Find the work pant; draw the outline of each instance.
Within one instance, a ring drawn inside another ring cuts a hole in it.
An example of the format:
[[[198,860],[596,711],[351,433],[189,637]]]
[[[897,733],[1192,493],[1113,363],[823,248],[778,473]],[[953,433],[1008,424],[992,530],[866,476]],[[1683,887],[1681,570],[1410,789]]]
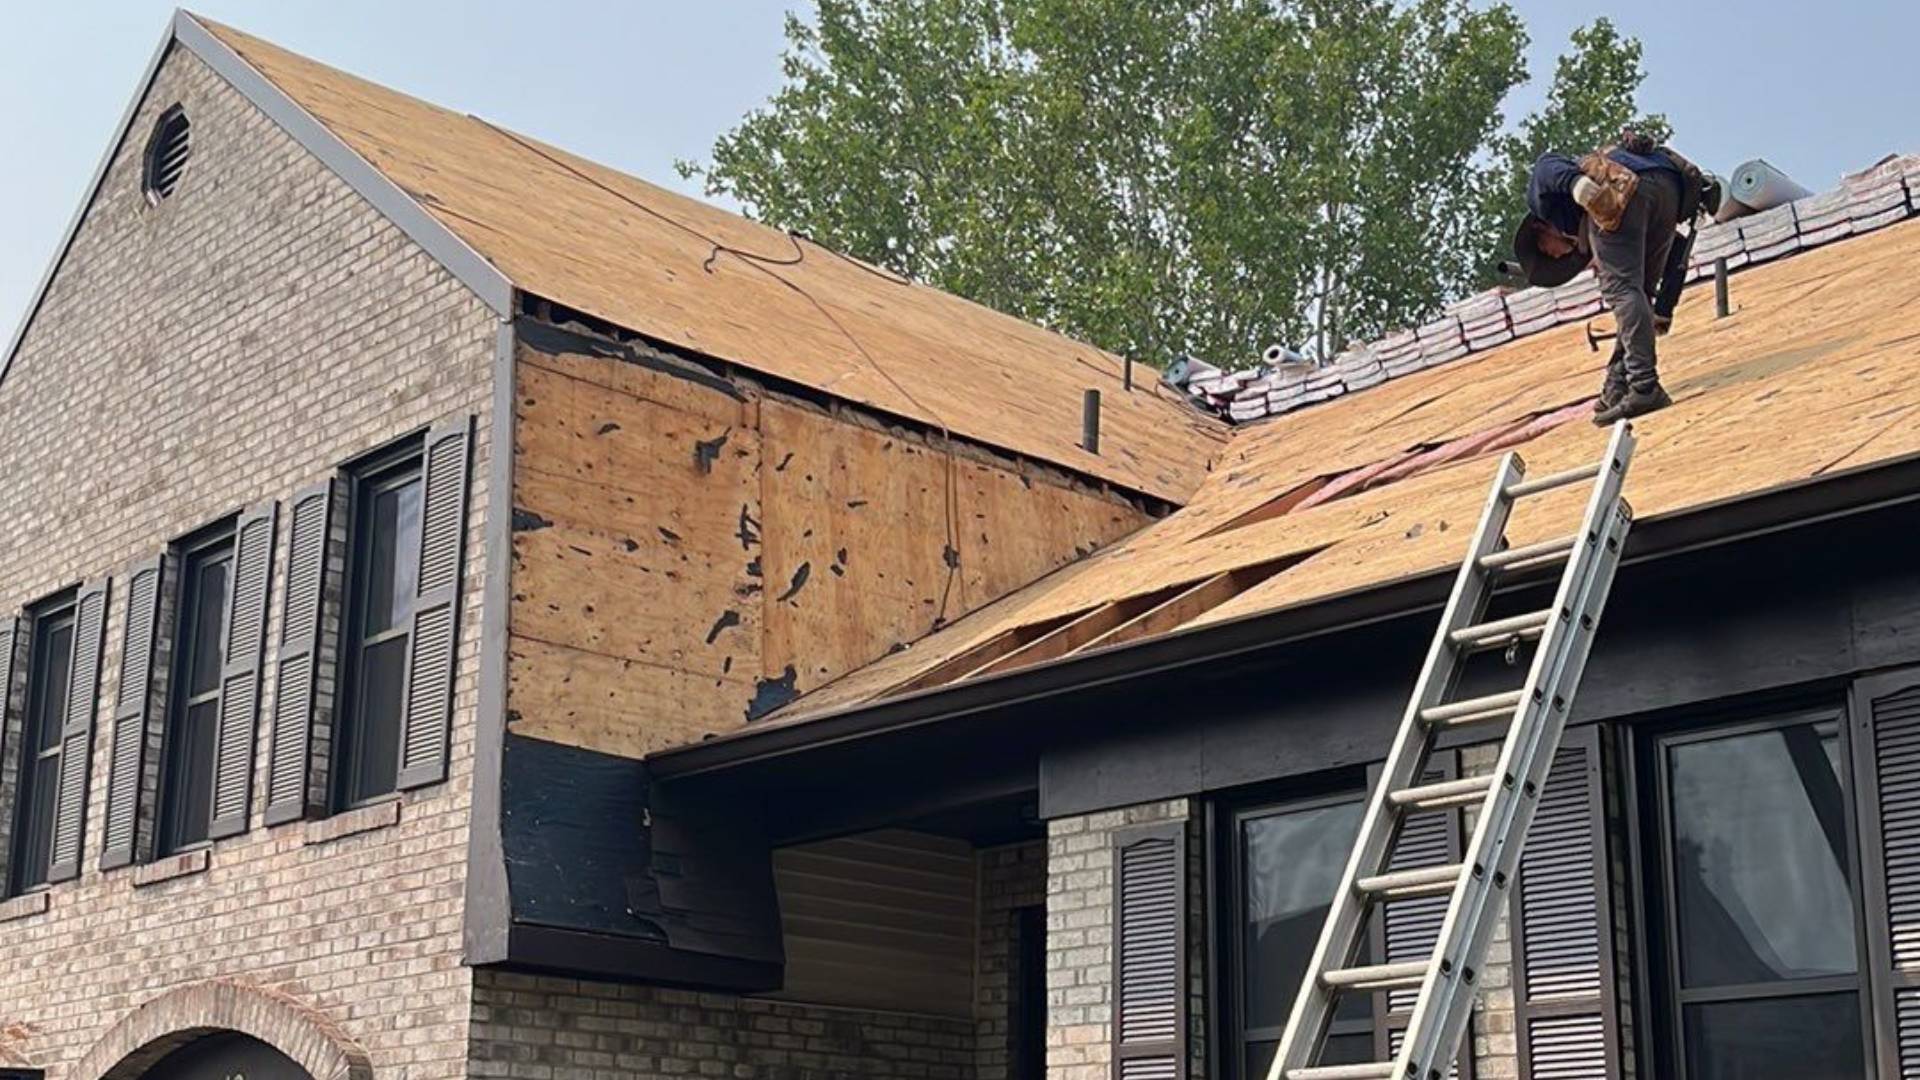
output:
[[[1599,287],[1615,318],[1617,335],[1614,352],[1608,366],[1607,385],[1614,392],[1629,387],[1647,392],[1658,384],[1655,345],[1656,333],[1652,301],[1658,291],[1677,223],[1680,195],[1678,179],[1666,169],[1657,169],[1640,173],[1640,181],[1617,229],[1608,233],[1588,224]]]

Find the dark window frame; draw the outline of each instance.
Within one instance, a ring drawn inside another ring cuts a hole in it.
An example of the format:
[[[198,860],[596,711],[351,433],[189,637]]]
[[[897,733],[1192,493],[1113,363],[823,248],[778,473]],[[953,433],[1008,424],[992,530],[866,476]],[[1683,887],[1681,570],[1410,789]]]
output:
[[[1211,934],[1210,953],[1218,978],[1211,980],[1209,1038],[1211,1063],[1222,1080],[1265,1080],[1243,1076],[1248,1044],[1280,1039],[1281,1030],[1247,1028],[1245,929],[1246,870],[1243,857],[1243,825],[1250,820],[1273,815],[1319,809],[1350,803],[1364,803],[1370,793],[1365,768],[1345,768],[1220,795],[1208,804],[1210,870],[1206,876],[1212,893],[1208,924],[1220,928]],[[1329,1037],[1361,1036],[1373,1039],[1378,1028],[1382,994],[1369,994],[1367,1018],[1336,1018],[1330,1027]],[[1362,936],[1368,956],[1374,947],[1371,933]]]
[[[16,896],[50,889],[53,835],[58,812],[58,786],[64,743],[65,715],[46,715],[42,630],[63,620],[71,633],[61,701],[71,690],[72,672],[79,631],[79,589],[69,587],[29,606],[22,626],[28,643],[25,659],[23,708],[18,729],[20,744],[14,788],[14,805],[6,809],[11,817],[10,845],[5,896]],[[34,813],[36,791],[32,782],[36,764],[51,759],[55,792],[44,823]],[[40,879],[28,882],[27,858],[34,834],[43,833],[48,865],[40,870]],[[39,750],[35,745],[45,740],[45,726],[51,722],[54,733],[51,749]]]
[[[410,614],[403,624],[367,637],[363,631],[369,595],[373,517],[369,511],[375,496],[411,483],[420,486],[424,497],[426,460],[424,433],[415,433],[346,465],[343,471],[346,482],[346,534],[345,573],[346,593],[339,625],[339,676],[331,718],[332,739],[328,799],[331,812],[340,812],[399,798],[398,778],[389,790],[370,793],[356,792],[354,787],[368,742],[366,720],[362,712],[364,656],[369,649],[396,640],[407,640],[414,631]],[[392,737],[397,741],[404,737],[405,675],[403,670],[399,709],[392,720]]]
[[[1692,1005],[1805,998],[1853,992],[1858,1003],[1862,1059],[1870,1076],[1876,1062],[1876,1020],[1869,936],[1876,931],[1867,923],[1859,811],[1859,788],[1854,768],[1854,708],[1843,690],[1824,694],[1817,690],[1785,696],[1774,696],[1632,725],[1628,765],[1634,809],[1628,831],[1635,923],[1641,928],[1635,950],[1638,1040],[1643,1061],[1652,1062],[1655,1075],[1686,1078],[1685,1009]],[[1681,979],[1675,881],[1672,806],[1665,753],[1670,747],[1747,735],[1808,723],[1832,723],[1835,727],[1848,868],[1849,908],[1854,921],[1855,971],[1851,974],[1687,989]]]
[[[211,560],[225,560],[229,579],[220,599],[223,627],[217,647],[220,655],[214,671],[224,671],[230,626],[225,626],[232,608],[233,564],[237,551],[237,516],[229,516],[172,544],[169,560],[175,569],[173,618],[169,630],[172,635],[172,658],[159,751],[159,768],[155,782],[153,857],[157,858],[212,846],[206,832],[211,823],[211,811],[198,839],[180,842],[175,835],[182,823],[176,819],[182,805],[176,777],[179,730],[192,708],[212,703],[216,735],[222,680],[217,675],[212,689],[191,695],[191,675],[201,611],[195,602],[198,573]],[[211,808],[214,763],[207,763],[205,803]]]

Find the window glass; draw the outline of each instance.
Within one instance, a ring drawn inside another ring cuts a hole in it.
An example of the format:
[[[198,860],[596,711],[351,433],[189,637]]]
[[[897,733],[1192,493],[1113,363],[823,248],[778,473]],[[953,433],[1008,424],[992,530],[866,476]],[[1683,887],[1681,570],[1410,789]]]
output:
[[[1799,724],[1669,747],[1673,859],[1683,986],[1700,987],[1756,983],[1852,973],[1857,961],[1836,725],[1830,722]]]
[[[406,662],[418,582],[423,490],[418,458],[384,462],[354,482],[354,545],[349,557],[353,594],[353,624],[361,628],[348,657],[347,711],[340,730],[337,796],[341,804],[352,807],[397,790]]]
[[[355,732],[357,744],[349,799],[356,802],[393,791],[397,783],[398,738],[407,640],[403,637],[384,641],[367,649],[362,658],[362,679],[361,716],[371,721]]]
[[[211,820],[212,775],[215,751],[214,736],[218,706],[217,699],[194,705],[176,716],[169,749],[168,772],[165,779],[167,790],[166,834],[163,838],[163,851],[174,851],[207,839]]]
[[[1343,868],[1356,838],[1364,806],[1357,801],[1272,814],[1247,820],[1243,825],[1245,999],[1247,1028],[1283,1028],[1321,931]],[[1341,996],[1340,1017],[1370,1015],[1367,995],[1349,994]]]
[[[223,663],[224,638],[228,613],[228,591],[229,557],[208,560],[199,567],[190,602],[194,606],[187,618],[193,632],[189,644],[191,660],[187,691],[194,696],[217,690]]]
[[[395,628],[404,628],[417,587],[421,520],[420,483],[415,479],[375,494],[373,500],[369,541],[368,594],[366,630],[369,635]]]
[[[231,533],[196,543],[182,554],[182,579],[176,640],[182,649],[175,662],[176,681],[165,718],[157,854],[168,854],[207,840],[210,832],[216,732],[230,595],[233,545]]]
[[[1728,1001],[1687,1007],[1687,1080],[1746,1080],[1758,1077],[1792,1078],[1796,1080],[1859,1080],[1866,1075],[1857,993]]]
[[[34,615],[27,684],[28,691],[19,790],[16,797],[10,890],[18,892],[44,885],[50,875],[52,836],[59,782],[61,746],[73,657],[74,625],[71,606]]]
[[[33,745],[36,751],[58,750],[67,709],[73,641],[73,625],[70,617],[48,625],[30,660],[34,684],[30,692],[33,703]]]

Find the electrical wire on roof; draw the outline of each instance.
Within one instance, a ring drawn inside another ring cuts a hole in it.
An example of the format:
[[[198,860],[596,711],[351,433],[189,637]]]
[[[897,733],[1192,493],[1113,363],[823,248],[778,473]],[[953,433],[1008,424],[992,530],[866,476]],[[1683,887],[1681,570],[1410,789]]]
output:
[[[807,253],[799,235],[791,231],[785,232],[795,251],[791,258],[772,257],[729,245],[590,175],[535,144],[478,116],[470,118],[525,150],[661,222],[708,244],[711,249],[701,265],[710,274],[718,257],[729,253],[803,298],[847,340],[857,352],[899,394],[933,420],[940,431],[945,462],[945,492],[943,500],[945,544],[941,560],[947,571],[933,625],[936,630],[946,623],[954,585],[959,571],[957,465],[951,430],[942,416],[907,389],[826,305],[800,285],[776,271],[773,267],[796,266],[804,262]],[[887,281],[889,276],[827,248],[822,248]]]

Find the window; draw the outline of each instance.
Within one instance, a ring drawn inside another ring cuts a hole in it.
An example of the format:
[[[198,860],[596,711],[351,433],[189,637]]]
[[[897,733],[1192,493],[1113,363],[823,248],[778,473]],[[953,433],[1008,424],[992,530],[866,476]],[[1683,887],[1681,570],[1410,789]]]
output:
[[[76,641],[76,614],[74,597],[67,596],[41,605],[29,613],[29,645],[26,707],[14,825],[10,893],[16,894],[45,886],[50,878],[54,826],[60,783],[62,746]]]
[[[1355,790],[1318,799],[1244,808],[1231,814],[1231,939],[1222,935],[1230,999],[1230,1066],[1242,1080],[1264,1080],[1360,826],[1366,793]],[[1350,1064],[1377,1061],[1371,994],[1343,994],[1319,1064]]]
[[[179,555],[181,569],[172,696],[162,746],[158,854],[170,854],[209,840],[212,812],[217,730],[228,617],[230,612],[234,547],[231,525],[223,525],[205,536],[182,545]]]
[[[349,559],[351,589],[343,645],[345,672],[338,764],[337,802],[343,807],[358,806],[398,791],[407,661],[419,580],[423,509],[421,457],[416,444],[407,452],[375,462],[353,474],[350,500],[353,538]]]
[[[156,123],[145,150],[143,172],[143,189],[150,203],[156,204],[173,194],[191,153],[190,122],[182,106],[177,104],[165,111]]]
[[[1658,1019],[1668,1065],[1659,1074],[1699,1080],[1768,1075],[1818,1080],[1866,1077],[1869,1044],[1863,1008],[1863,941],[1856,907],[1857,871],[1848,807],[1850,783],[1845,728],[1836,710],[1792,715],[1759,722],[1653,735],[1644,746],[1653,770],[1652,832],[1660,846],[1660,878],[1651,897],[1663,991]]]

